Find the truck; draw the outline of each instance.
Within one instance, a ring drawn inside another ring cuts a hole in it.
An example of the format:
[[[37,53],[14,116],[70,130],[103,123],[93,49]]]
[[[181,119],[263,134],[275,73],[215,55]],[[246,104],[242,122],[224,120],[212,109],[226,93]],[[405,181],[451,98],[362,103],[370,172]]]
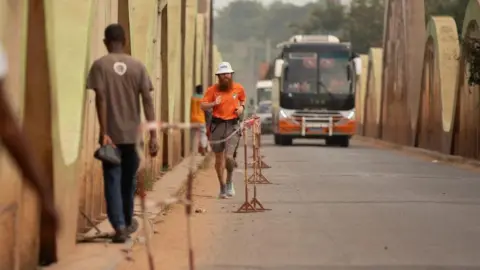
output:
[[[272,89],[273,84],[271,80],[258,80],[256,84],[256,105],[258,105],[263,101],[271,101]]]
[[[255,92],[253,96],[253,97],[249,99],[249,103],[248,108],[249,115],[253,115],[258,110],[261,103],[264,102],[270,102],[271,100],[272,86],[272,81],[270,80],[260,80],[256,82]]]
[[[297,35],[277,45],[280,53],[275,59],[272,83],[272,128],[275,145],[292,145],[294,139],[300,138],[311,139],[324,139],[327,146],[334,146],[349,147],[351,138],[354,134],[356,129],[355,116],[355,90],[358,68],[355,67],[355,58],[349,43],[340,42],[337,37],[330,35]]]

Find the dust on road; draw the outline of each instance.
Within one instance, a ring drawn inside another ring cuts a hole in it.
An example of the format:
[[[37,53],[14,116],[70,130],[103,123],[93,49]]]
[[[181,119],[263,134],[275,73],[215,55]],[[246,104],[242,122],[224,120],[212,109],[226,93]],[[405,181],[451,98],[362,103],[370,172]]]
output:
[[[163,221],[155,226],[156,233],[152,240],[156,270],[174,270],[185,269],[188,265],[188,255],[186,232],[186,218],[183,205],[175,205],[166,215]],[[215,232],[222,226],[221,219],[217,219],[208,212],[212,205],[217,202],[216,193],[218,189],[218,185],[215,172],[212,166],[210,166],[204,170],[198,171],[196,179],[196,184],[194,188],[194,210],[199,210],[198,213],[194,213],[192,219],[194,241],[194,251],[197,259],[202,256],[208,245],[209,238],[214,237]],[[122,270],[133,269],[145,270],[148,269],[147,256],[143,245],[137,245],[133,251],[133,262],[123,262],[118,269]]]

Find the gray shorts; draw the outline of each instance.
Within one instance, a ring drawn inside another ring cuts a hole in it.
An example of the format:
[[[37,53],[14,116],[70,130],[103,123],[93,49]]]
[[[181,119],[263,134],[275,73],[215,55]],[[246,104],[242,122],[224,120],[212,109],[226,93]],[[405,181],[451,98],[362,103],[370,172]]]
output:
[[[229,122],[212,122],[210,126],[210,140],[213,141],[223,140],[228,137],[234,132],[236,133],[224,142],[218,143],[211,142],[211,147],[213,152],[218,153],[225,151],[227,157],[233,157],[234,153],[238,147],[241,133],[238,129],[241,126],[237,123]]]

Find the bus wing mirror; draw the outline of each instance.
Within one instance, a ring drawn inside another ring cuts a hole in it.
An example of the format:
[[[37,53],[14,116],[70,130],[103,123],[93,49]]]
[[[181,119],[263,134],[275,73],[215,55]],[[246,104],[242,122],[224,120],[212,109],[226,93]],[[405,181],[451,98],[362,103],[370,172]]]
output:
[[[284,60],[282,59],[277,59],[275,62],[274,73],[275,77],[279,78],[280,77],[281,77],[284,66]]]
[[[355,70],[356,75],[359,76],[361,75],[362,69],[362,62],[360,57],[357,57],[353,59]]]

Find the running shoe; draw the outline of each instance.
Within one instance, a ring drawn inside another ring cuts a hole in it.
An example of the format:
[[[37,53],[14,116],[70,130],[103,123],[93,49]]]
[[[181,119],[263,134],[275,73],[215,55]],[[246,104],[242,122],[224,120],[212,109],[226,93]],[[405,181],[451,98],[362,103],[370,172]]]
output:
[[[229,182],[228,184],[227,182],[227,188],[226,195],[230,197],[236,196],[235,195],[235,190],[233,182]]]

